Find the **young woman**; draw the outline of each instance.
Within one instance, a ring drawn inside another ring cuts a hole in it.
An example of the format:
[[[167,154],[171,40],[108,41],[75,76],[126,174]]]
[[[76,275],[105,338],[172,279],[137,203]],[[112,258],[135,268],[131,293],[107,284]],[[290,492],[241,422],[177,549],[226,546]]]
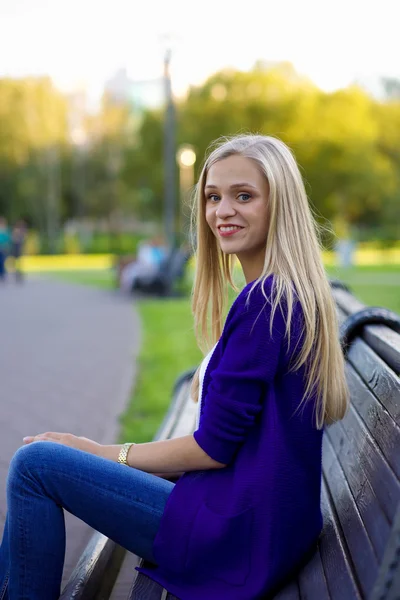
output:
[[[289,149],[280,140],[262,136],[242,136],[222,141],[207,158],[196,190],[197,264],[192,305],[200,342],[212,349],[194,381],[193,392],[200,397],[198,425],[194,434],[171,440],[139,444],[103,446],[85,438],[51,432],[26,438],[11,462],[8,483],[8,514],[0,555],[0,598],[54,600],[59,596],[64,554],[64,508],[152,564],[144,572],[182,600],[252,600],[270,594],[292,574],[313,550],[322,526],[320,507],[321,445],[324,424],[342,418],[347,408],[348,398],[342,355],[338,340],[335,308],[322,264],[316,233],[299,170]],[[238,257],[246,280],[223,325],[225,291],[232,282],[233,258]],[[176,484],[167,479],[181,474]]]

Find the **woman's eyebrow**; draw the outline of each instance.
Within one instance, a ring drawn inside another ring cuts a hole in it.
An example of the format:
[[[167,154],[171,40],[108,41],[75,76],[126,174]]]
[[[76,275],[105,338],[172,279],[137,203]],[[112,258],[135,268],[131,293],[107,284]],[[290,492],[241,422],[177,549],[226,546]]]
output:
[[[243,188],[244,187],[255,189],[257,188],[253,185],[249,183],[245,182],[240,182],[242,183],[237,183],[230,186],[231,189]]]
[[[257,188],[253,185],[249,183],[245,182],[243,182],[239,183],[231,184],[230,189],[236,189],[245,187],[255,189]],[[213,184],[207,184],[205,187],[205,189],[218,189],[218,186],[217,186]]]

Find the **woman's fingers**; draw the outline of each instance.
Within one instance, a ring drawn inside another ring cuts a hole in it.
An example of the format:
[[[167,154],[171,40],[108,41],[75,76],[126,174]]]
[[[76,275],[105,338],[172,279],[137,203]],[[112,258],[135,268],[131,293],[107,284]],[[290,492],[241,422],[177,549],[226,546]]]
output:
[[[69,434],[64,434],[56,432],[47,432],[45,433],[39,434],[35,436],[27,436],[23,438],[23,442],[26,444],[30,443],[34,441],[60,441],[64,435],[71,435]]]
[[[101,444],[82,436],[78,437],[70,433],[48,432],[33,436],[27,436],[23,438],[23,443],[28,444],[37,441],[51,441],[94,454],[100,454],[102,448]]]

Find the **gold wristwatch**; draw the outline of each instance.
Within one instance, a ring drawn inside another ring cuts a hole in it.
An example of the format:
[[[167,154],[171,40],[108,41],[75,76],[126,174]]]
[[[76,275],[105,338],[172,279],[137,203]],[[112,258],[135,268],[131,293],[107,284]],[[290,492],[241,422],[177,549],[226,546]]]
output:
[[[128,453],[131,447],[135,443],[125,443],[121,448],[118,457],[118,463],[128,466],[127,459]]]

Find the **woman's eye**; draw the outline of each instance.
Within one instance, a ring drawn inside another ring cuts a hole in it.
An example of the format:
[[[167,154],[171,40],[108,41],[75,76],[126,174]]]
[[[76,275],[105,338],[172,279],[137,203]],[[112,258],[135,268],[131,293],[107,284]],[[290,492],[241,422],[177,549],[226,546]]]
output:
[[[219,198],[216,194],[210,194],[208,197],[208,199],[212,202],[216,202],[220,199]]]
[[[242,193],[238,195],[239,199],[245,202],[249,200],[251,198],[250,194],[246,193]]]

